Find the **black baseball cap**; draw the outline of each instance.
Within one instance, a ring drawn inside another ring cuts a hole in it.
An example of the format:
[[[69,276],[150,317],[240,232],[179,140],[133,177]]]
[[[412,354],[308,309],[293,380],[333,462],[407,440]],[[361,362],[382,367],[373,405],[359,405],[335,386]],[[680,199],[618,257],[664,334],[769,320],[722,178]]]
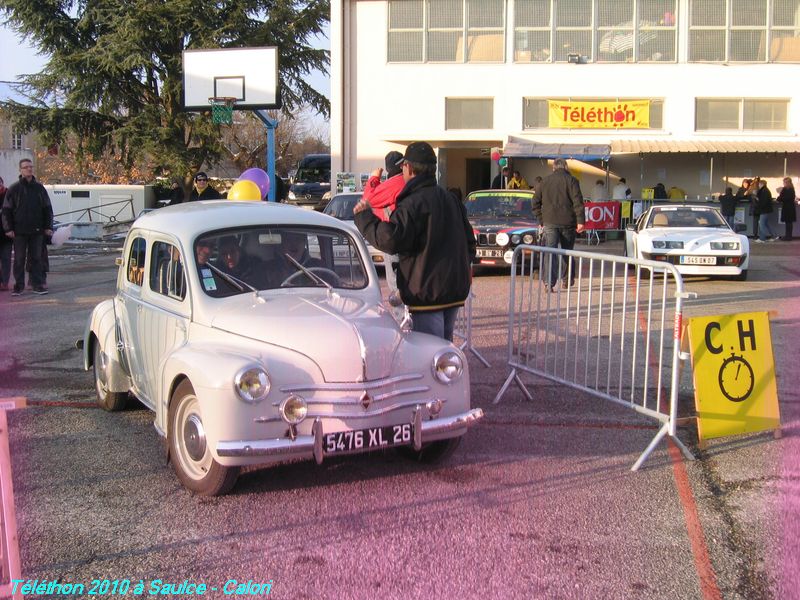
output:
[[[408,145],[404,155],[396,164],[400,164],[405,161],[423,164],[431,164],[435,165],[437,162],[436,155],[430,144],[421,141],[419,142],[414,142]]]
[[[398,151],[391,151],[385,155],[385,166],[387,171],[392,170],[394,166],[400,165],[403,160],[403,154]]]
[[[205,172],[198,172],[195,176],[195,180],[201,179],[205,179],[207,180],[208,178]]]

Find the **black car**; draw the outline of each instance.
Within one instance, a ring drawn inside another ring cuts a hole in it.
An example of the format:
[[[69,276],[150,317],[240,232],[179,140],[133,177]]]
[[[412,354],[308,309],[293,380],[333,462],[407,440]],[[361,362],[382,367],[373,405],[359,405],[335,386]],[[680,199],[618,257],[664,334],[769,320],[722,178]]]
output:
[[[535,193],[531,190],[482,190],[471,192],[467,197],[465,203],[469,220],[473,227],[477,243],[477,260],[480,265],[504,267],[510,267],[514,249],[521,244],[538,244],[538,222],[532,212],[532,203]]]
[[[330,154],[311,154],[304,157],[300,162],[285,202],[306,208],[321,211],[325,208],[331,196],[330,182],[331,172],[331,159]]]

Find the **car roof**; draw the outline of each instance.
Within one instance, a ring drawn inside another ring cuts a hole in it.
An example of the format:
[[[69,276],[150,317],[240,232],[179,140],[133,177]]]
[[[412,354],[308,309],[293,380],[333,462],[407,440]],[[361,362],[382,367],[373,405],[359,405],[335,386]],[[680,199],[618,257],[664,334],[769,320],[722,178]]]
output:
[[[275,224],[342,228],[342,222],[330,216],[289,205],[273,202],[258,202],[219,200],[208,200],[183,203],[149,212],[136,219],[132,228],[149,230],[172,234],[181,239],[190,241],[202,233],[221,229],[262,224]]]

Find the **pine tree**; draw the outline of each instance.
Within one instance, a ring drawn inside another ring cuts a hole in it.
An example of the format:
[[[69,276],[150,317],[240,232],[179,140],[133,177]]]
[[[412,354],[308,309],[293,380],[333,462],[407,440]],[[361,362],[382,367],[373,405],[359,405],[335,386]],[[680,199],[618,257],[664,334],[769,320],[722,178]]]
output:
[[[279,73],[282,113],[288,118],[301,106],[310,105],[327,118],[330,109],[328,100],[306,82],[308,75],[315,70],[328,72],[329,52],[309,45],[329,20],[330,0],[235,0],[219,2],[207,0],[55,0],[48,2],[5,0],[0,5],[9,25],[49,58],[42,72],[24,76],[18,88],[30,102],[5,101],[0,106],[20,131],[39,131],[46,144],[61,144],[78,139],[77,155],[99,156],[110,151],[129,167],[146,156],[161,172],[184,176],[187,181],[202,164],[215,164],[224,154],[219,126],[212,123],[210,113],[189,113],[181,109],[182,75],[182,52],[187,49],[230,48],[274,46],[279,50]]]

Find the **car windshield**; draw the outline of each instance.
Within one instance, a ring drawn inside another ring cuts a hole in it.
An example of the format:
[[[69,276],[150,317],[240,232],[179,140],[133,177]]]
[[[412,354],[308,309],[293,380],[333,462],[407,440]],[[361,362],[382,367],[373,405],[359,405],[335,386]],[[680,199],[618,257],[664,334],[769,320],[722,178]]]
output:
[[[338,219],[343,220],[354,221],[353,209],[362,196],[359,194],[351,194],[349,195],[340,195],[333,198],[326,207],[323,212]]]
[[[311,287],[347,289],[362,289],[367,285],[368,276],[357,244],[348,232],[336,229],[296,226],[263,226],[221,230],[205,233],[197,239],[194,246],[195,270],[205,293],[214,297],[223,297],[256,291],[295,287]]]
[[[295,183],[326,183],[330,181],[330,168],[300,168],[295,177]]]
[[[505,194],[496,194],[470,194],[465,202],[468,218],[485,217],[502,217],[521,218],[529,220],[534,219],[531,206],[532,196],[511,193]]]
[[[649,218],[648,227],[689,228],[711,227],[712,228],[728,228],[728,225],[719,212],[713,209],[703,208],[672,208],[666,207],[659,209],[654,209]]]

